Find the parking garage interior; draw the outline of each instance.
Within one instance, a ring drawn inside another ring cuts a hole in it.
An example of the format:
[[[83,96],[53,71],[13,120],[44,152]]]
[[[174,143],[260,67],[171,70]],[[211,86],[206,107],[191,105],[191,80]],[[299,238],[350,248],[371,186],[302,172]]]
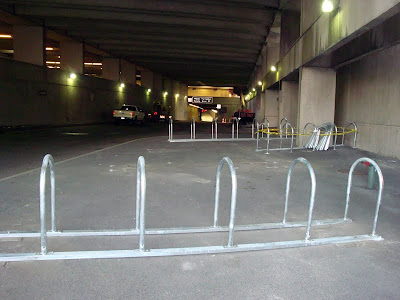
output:
[[[400,193],[398,189],[400,158],[399,112],[400,4],[399,0],[226,0],[165,0],[147,1],[69,0],[0,1],[0,163],[0,229],[1,299],[344,299],[397,299],[399,294]],[[146,117],[142,120],[116,120],[112,112],[124,106],[139,106]]]

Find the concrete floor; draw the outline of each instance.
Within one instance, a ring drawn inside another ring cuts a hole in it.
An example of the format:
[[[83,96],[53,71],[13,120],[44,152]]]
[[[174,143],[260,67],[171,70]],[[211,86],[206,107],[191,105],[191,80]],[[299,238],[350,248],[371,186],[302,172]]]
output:
[[[216,167],[220,159],[226,155],[234,161],[238,177],[237,224],[278,222],[282,219],[286,176],[289,164],[297,157],[304,157],[311,162],[317,177],[317,190],[314,217],[318,219],[343,217],[347,178],[345,172],[358,157],[368,156],[377,161],[383,172],[386,181],[377,231],[385,241],[243,253],[157,258],[3,263],[0,274],[0,299],[234,299],[398,299],[400,294],[400,211],[398,183],[400,176],[398,161],[349,148],[341,148],[336,151],[320,152],[305,151],[262,153],[255,153],[255,142],[210,143],[167,143],[167,128],[163,124],[145,127],[115,127],[106,125],[75,128],[75,132],[88,133],[88,135],[65,135],[71,128],[48,129],[39,131],[6,133],[0,136],[2,143],[0,161],[2,165],[0,184],[0,230],[39,230],[38,205],[38,170],[27,171],[41,164],[42,154],[52,153],[57,163],[56,168],[57,225],[59,229],[131,229],[134,223],[136,176],[136,163],[138,156],[143,155],[146,160],[147,188],[146,227],[205,226],[212,223]],[[317,237],[370,233],[377,192],[366,189],[367,171],[365,166],[360,166],[354,180],[349,216],[354,220],[352,224],[312,228],[311,235]],[[49,238],[49,250],[54,251],[138,248],[137,237],[100,238]],[[309,197],[309,179],[305,168],[299,165],[293,172],[291,201],[289,207],[288,219],[294,221],[306,220]],[[146,238],[147,247],[153,248],[226,244],[227,234],[198,234],[193,236],[181,235]],[[255,232],[243,232],[235,234],[235,242],[239,243],[301,239],[304,235],[304,228]],[[39,239],[16,239],[0,243],[1,252],[39,251]],[[230,183],[227,168],[222,178],[220,215],[222,224],[227,224],[230,205]],[[248,129],[243,132],[243,136],[250,134]],[[149,137],[126,142],[128,139]],[[208,126],[199,131],[207,132]]]

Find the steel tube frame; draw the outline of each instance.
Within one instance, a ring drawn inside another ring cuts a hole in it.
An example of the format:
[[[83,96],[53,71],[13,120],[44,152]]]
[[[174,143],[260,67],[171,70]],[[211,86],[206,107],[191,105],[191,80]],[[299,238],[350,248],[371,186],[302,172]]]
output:
[[[290,150],[291,154],[293,152],[294,134],[294,129],[292,125],[290,123],[286,122],[284,125],[284,126],[286,133],[286,140],[287,138],[288,127],[290,127],[291,131],[291,145]],[[283,137],[282,132],[283,127],[281,127],[280,130],[280,149],[282,149],[282,141]],[[287,118],[282,119],[283,120]]]
[[[211,138],[212,139],[218,139],[218,125],[217,120],[215,117],[212,122]]]
[[[232,121],[232,139],[235,139],[235,124],[236,126],[236,139],[239,139],[239,122],[238,118],[233,118]]]
[[[287,177],[286,192],[284,209],[283,222],[285,225],[286,221],[288,208],[288,204],[290,189],[290,185],[293,168],[299,163],[304,164],[308,169],[311,181],[310,201],[308,219],[306,232],[305,241],[309,241],[310,237],[310,232],[312,221],[312,217],[315,199],[316,184],[316,180],[315,173],[310,163],[304,158],[300,157],[293,161],[290,166]]]
[[[41,173],[40,188],[41,193],[40,202],[41,229],[40,233],[9,232],[6,237],[0,232],[0,238],[17,236],[32,237],[40,236],[41,240],[48,235],[53,237],[72,236],[118,236],[139,235],[139,249],[129,250],[87,251],[59,252],[47,252],[46,239],[44,248],[38,253],[0,254],[0,261],[56,260],[67,259],[114,258],[163,256],[205,254],[203,253],[224,253],[261,250],[300,247],[341,243],[349,243],[361,241],[381,241],[381,237],[376,235],[376,228],[384,183],[382,173],[377,163],[368,158],[360,158],[352,166],[349,173],[345,213],[344,219],[322,220],[312,220],[316,186],[315,174],[311,165],[305,158],[299,158],[292,162],[289,168],[287,179],[284,214],[282,223],[273,223],[242,225],[235,226],[236,201],[237,193],[237,178],[234,165],[230,159],[225,156],[218,164],[216,179],[216,191],[214,215],[214,226],[208,227],[196,227],[156,229],[145,230],[145,204],[146,186],[145,161],[143,157],[139,157],[137,166],[138,170],[137,186],[140,191],[136,200],[140,207],[139,222],[139,229],[134,230],[90,231],[56,231],[46,233],[45,224],[45,200],[46,175],[47,167],[50,166],[50,172],[54,179],[54,161],[50,154],[44,157]],[[371,163],[375,168],[379,177],[379,191],[371,235],[362,235],[322,238],[310,240],[310,234],[311,226],[338,224],[352,222],[347,216],[350,198],[353,171],[358,164],[364,161]],[[227,246],[215,246],[157,249],[145,249],[144,239],[146,234],[160,235],[164,234],[225,232],[228,231],[228,241]],[[308,169],[311,180],[310,202],[307,222],[293,223],[286,220],[290,190],[290,183],[293,169],[299,162],[304,164]],[[306,235],[304,240],[236,245],[234,247],[234,231],[239,230],[245,231],[254,230],[303,227],[306,226]],[[231,205],[229,227],[218,227],[218,215],[220,184],[220,176],[222,169],[225,164],[229,166],[232,182]],[[52,183],[52,192],[55,190],[55,179]],[[55,191],[52,195],[54,205],[55,203]]]
[[[352,182],[353,174],[354,170],[359,163],[366,162],[370,163],[375,169],[378,175],[379,183],[379,187],[376,206],[374,218],[372,231],[371,236],[376,236],[376,229],[379,212],[380,204],[381,206],[383,187],[384,189],[384,181],[382,172],[380,168],[376,162],[371,159],[364,157],[355,161],[351,167],[349,172],[347,189],[346,198],[346,203],[344,217],[345,221],[348,217],[348,212],[349,208],[350,196],[352,186]]]
[[[173,139],[173,120],[171,117],[169,120],[169,141],[172,141]]]
[[[195,120],[196,119],[192,118],[190,127],[191,133],[191,139],[196,139],[196,127]]]
[[[229,229],[228,242],[227,247],[232,247],[233,245],[234,226],[235,218],[236,207],[237,189],[237,178],[235,168],[230,158],[224,157],[219,163],[218,165],[216,177],[215,203],[214,212],[214,218],[213,227],[218,227],[218,217],[219,205],[220,185],[220,181],[221,171],[224,165],[227,164],[229,168],[231,177],[231,205],[229,225]]]
[[[353,148],[357,148],[356,147],[357,138],[358,128],[355,122],[347,122],[343,128],[342,145],[344,145],[345,135],[345,131],[349,126],[353,125],[355,130],[354,135],[354,137]]]
[[[44,158],[42,164],[40,176],[40,181],[39,185],[40,193],[40,200],[39,204],[40,216],[40,251],[41,255],[47,254],[47,240],[46,217],[46,194],[45,196],[46,188],[46,176],[47,168],[50,167],[51,191],[51,231],[54,232],[56,231],[55,208],[55,180],[54,159],[50,154],[46,154]]]

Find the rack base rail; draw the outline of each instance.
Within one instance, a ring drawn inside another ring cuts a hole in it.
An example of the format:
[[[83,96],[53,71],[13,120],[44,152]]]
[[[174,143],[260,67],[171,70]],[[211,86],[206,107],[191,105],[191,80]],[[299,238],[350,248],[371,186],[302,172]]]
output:
[[[360,158],[354,162],[349,172],[346,197],[344,217],[338,219],[312,220],[314,207],[316,186],[316,176],[310,163],[305,158],[298,158],[292,162],[288,170],[283,218],[282,222],[274,223],[239,225],[235,224],[237,192],[237,178],[235,168],[232,161],[228,157],[224,157],[218,164],[216,180],[213,226],[149,229],[145,228],[146,179],[145,170],[145,161],[143,157],[139,157],[137,167],[136,220],[136,228],[128,230],[114,230],[84,231],[80,230],[62,231],[56,229],[55,190],[55,179],[54,160],[49,154],[44,157],[41,170],[39,187],[40,193],[40,232],[9,231],[0,233],[0,241],[12,238],[40,238],[40,253],[12,253],[0,254],[0,261],[64,260],[75,259],[126,258],[210,254],[242,252],[336,244],[384,240],[376,234],[376,229],[384,182],[381,170],[374,160],[367,158]],[[348,216],[353,172],[356,166],[362,162],[369,162],[376,170],[379,180],[379,188],[371,235],[337,236],[311,239],[310,233],[312,226],[332,225],[353,222]],[[115,236],[130,236],[139,235],[139,244],[137,249],[125,250],[78,251],[58,252],[49,252],[47,246],[47,238],[62,237]],[[288,222],[287,218],[292,170],[299,163],[304,164],[308,169],[311,181],[310,201],[307,221],[301,222]],[[145,247],[145,235],[152,235],[209,233],[228,232],[228,240],[226,245],[191,247],[156,249],[149,249]],[[234,244],[234,232],[239,231],[298,228],[299,227],[306,227],[306,234],[304,239],[263,243]],[[231,206],[228,226],[222,226],[218,225],[219,215],[219,202],[221,170],[226,163],[229,167],[231,178]],[[46,201],[46,173],[50,166],[51,196],[51,231],[46,230],[46,211],[45,207]]]

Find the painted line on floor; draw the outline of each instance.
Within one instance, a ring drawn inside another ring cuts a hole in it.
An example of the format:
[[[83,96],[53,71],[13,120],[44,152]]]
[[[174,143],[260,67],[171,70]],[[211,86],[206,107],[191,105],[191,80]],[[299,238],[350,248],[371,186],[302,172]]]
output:
[[[56,162],[55,165],[63,164],[64,163],[77,159],[97,153],[105,151],[125,145],[131,143],[147,139],[164,137],[166,136],[151,136],[153,137],[148,137],[140,138],[132,140],[118,144],[104,148],[93,151],[86,153],[73,157],[60,161]],[[40,167],[33,169],[16,174],[6,177],[0,179],[0,182],[2,182],[24,175],[37,171],[38,171],[42,168]]]

